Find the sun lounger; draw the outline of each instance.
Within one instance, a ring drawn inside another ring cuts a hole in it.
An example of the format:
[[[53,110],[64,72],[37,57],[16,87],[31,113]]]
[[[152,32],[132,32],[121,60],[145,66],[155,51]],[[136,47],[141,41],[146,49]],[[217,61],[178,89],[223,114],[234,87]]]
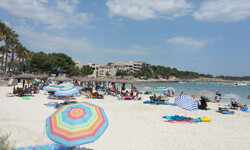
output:
[[[134,98],[134,96],[125,96],[121,94],[119,94],[118,98],[120,99],[129,100],[133,100]]]
[[[91,91],[87,91],[87,93],[91,98],[102,99],[103,97],[103,95],[96,95],[98,96],[94,95],[93,94]]]
[[[158,104],[156,105],[161,104],[166,104],[170,103],[166,100],[157,100],[152,96],[150,96],[150,102],[154,104]]]

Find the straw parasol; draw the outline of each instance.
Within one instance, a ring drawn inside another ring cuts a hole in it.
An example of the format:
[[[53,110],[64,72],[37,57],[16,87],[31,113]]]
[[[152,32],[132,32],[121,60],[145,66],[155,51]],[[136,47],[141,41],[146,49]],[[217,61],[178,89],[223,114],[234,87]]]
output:
[[[30,80],[36,78],[36,76],[32,74],[23,73],[14,77],[16,79],[24,79],[23,82],[23,88],[25,84],[25,80],[28,80],[29,83],[29,79]],[[28,83],[28,88],[29,86],[29,85]]]
[[[65,76],[59,76],[55,78],[54,81],[72,81],[72,79]]]
[[[32,74],[23,73],[14,77],[16,79],[23,79],[30,80],[36,78],[36,76]]]

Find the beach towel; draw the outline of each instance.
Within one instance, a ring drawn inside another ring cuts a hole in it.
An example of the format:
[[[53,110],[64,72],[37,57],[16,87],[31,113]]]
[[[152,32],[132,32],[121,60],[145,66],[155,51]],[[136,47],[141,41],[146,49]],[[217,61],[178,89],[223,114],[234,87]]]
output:
[[[190,117],[178,116],[180,115],[168,116],[167,115],[162,117],[168,120],[165,120],[165,122],[176,123],[197,123],[202,121],[202,119],[200,117],[195,119]]]
[[[234,114],[235,112],[234,111],[230,111],[226,108],[220,108],[219,106],[218,111],[219,112],[223,114]]]
[[[30,97],[28,96],[23,96],[23,100],[30,100]]]
[[[145,104],[149,104],[151,103],[147,100],[147,101],[142,102]]]
[[[189,120],[165,120],[165,122],[174,123],[196,123],[198,122],[194,122]]]

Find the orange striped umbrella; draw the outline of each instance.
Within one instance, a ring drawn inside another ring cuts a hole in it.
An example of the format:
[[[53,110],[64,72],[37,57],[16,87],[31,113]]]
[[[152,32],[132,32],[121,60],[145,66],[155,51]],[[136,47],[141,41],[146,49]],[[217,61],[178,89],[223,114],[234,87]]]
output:
[[[64,106],[59,109],[46,120],[46,131],[47,135],[51,140],[64,146],[71,147],[93,142],[101,136],[108,126],[108,120],[104,111],[102,108],[93,104],[85,102],[80,102],[82,103],[78,103]]]

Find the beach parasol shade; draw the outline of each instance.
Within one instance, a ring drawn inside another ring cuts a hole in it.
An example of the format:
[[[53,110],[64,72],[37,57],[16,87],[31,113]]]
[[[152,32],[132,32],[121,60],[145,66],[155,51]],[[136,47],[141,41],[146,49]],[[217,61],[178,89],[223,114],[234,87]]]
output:
[[[165,87],[157,87],[153,90],[156,92],[160,92],[167,91],[169,89]]]
[[[194,100],[191,96],[187,95],[183,95],[181,96],[180,96],[176,98],[175,99],[175,104],[181,108],[185,110],[192,111],[193,111],[198,109],[198,105],[195,99]]]
[[[54,95],[57,96],[70,96],[75,95],[79,93],[79,90],[75,89],[77,88],[71,87],[63,87],[65,88],[60,88],[60,90],[57,90]]]
[[[120,84],[116,83],[115,86],[120,86]]]
[[[74,85],[75,84],[68,82],[63,83],[59,84],[60,86],[67,87],[73,87]]]
[[[39,82],[40,80],[36,78],[35,78],[30,81],[32,82]]]
[[[204,96],[208,98],[213,98],[217,95],[213,92],[208,90],[204,90],[202,91],[197,91],[199,92],[194,95],[197,96]]]
[[[223,96],[223,98],[227,99],[231,99],[240,100],[241,99],[238,95],[230,93]]]
[[[65,76],[59,76],[55,78],[54,81],[62,81],[60,82],[65,81],[63,82],[68,81],[72,81],[72,79]]]
[[[175,91],[175,88],[171,87],[168,87],[168,90],[172,91],[170,90]]]
[[[45,88],[44,86],[44,90],[47,91],[57,91],[61,89],[57,87],[46,86]]]
[[[28,80],[36,78],[35,77],[35,75],[31,74],[24,73],[19,75],[18,75],[13,78],[18,79],[24,79]]]
[[[48,91],[57,91],[61,89],[59,88],[63,88],[63,86],[54,84],[52,84],[43,88],[45,89],[43,90]]]
[[[77,90],[81,90],[85,87],[79,86],[74,86],[74,88],[76,88]]]
[[[147,90],[151,90],[151,87],[149,86],[145,86],[144,89]]]
[[[86,102],[76,103],[77,104],[66,105],[57,110],[56,112],[46,119],[46,131],[47,135],[51,140],[64,146],[72,147],[81,145],[93,142],[97,140],[101,136],[108,126],[108,120],[103,108]]]

